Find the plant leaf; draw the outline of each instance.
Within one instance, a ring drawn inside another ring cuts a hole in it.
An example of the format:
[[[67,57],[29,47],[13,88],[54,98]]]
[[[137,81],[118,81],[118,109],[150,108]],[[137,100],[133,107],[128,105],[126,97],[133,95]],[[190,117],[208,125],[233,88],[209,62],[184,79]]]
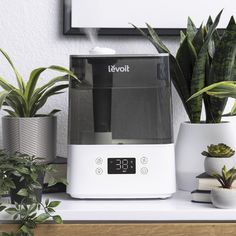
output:
[[[17,115],[14,111],[7,109],[2,109],[5,111],[12,117],[17,117]]]
[[[68,87],[68,84],[64,84],[60,85],[54,86],[48,90],[42,95],[37,104],[33,105],[35,106],[30,109],[34,108],[34,110],[31,110],[31,116],[35,116],[34,115],[46,102],[49,97],[59,94],[60,91]]]
[[[38,68],[36,69],[31,72],[30,77],[28,81],[26,86],[25,97],[26,97],[28,102],[29,102],[34,91],[39,78],[42,72],[43,72],[48,69],[60,72],[65,73],[68,75],[69,75],[79,81],[79,80],[75,74],[69,70],[65,68],[60,66],[53,65],[48,67],[44,67]]]
[[[43,223],[51,216],[47,213],[44,213],[40,214],[40,215],[36,217],[34,221],[37,223]]]
[[[13,215],[17,213],[17,209],[12,207],[8,208],[5,210],[8,214]]]
[[[191,42],[189,40],[187,35],[184,40],[180,46],[178,50],[176,55],[176,59],[183,73],[185,79],[187,83],[189,88],[190,88],[193,69],[197,56],[196,52]],[[188,60],[185,59],[188,58]]]
[[[202,26],[202,24],[199,28],[192,41],[192,44],[196,52],[197,55],[199,53],[201,48],[202,48],[204,41],[204,34]]]
[[[61,111],[62,110],[55,109],[51,111],[48,115],[49,116],[53,116],[57,113]]]
[[[186,36],[182,30],[180,32],[180,43],[181,45],[184,40]]]
[[[157,44],[158,48],[162,48],[165,53],[170,53],[169,49],[166,47],[157,34],[153,28],[147,23],[146,23],[148,30],[149,34],[150,34],[152,39],[154,40],[156,46]]]
[[[63,223],[62,219],[59,215],[55,215],[54,217],[53,215],[53,219],[56,224],[62,224]]]
[[[5,100],[9,93],[8,91],[3,91],[1,92],[0,93],[0,109],[1,109],[3,104],[5,101]]]
[[[186,31],[190,41],[192,41],[195,36],[197,32],[197,29],[195,25],[191,19],[192,18],[188,17],[187,24],[187,29]]]
[[[48,207],[52,207],[53,208],[58,206],[61,202],[59,201],[51,201],[48,206]]]
[[[29,195],[28,190],[24,188],[20,189],[17,193],[18,195],[26,197]]]
[[[222,81],[230,81],[232,77],[232,72],[235,64],[236,50],[236,25],[233,17],[231,17],[230,21],[220,42],[217,48],[216,48],[214,56],[212,60],[212,65],[210,71],[210,84]],[[209,98],[210,104],[209,110],[210,108],[212,116],[206,118],[210,122],[216,122],[214,121],[220,122],[223,111],[227,102],[227,98],[223,99],[221,98],[211,97]]]
[[[10,58],[6,52],[0,48],[0,51],[4,56],[11,66],[16,76],[17,81],[19,88],[20,89],[23,94],[25,90],[25,88],[24,82],[21,76],[18,71],[17,71]]]
[[[236,82],[234,81],[222,81],[224,82],[220,82],[212,84],[200,90],[191,96],[188,100],[190,100],[194,98],[203,94],[204,93],[210,94],[211,96],[222,97],[229,97],[236,98]]]
[[[198,55],[195,65],[193,69],[193,72],[191,84],[191,94],[193,94],[202,89],[205,85],[205,69],[207,57],[208,49],[208,44],[214,31],[216,28],[219,22],[221,14],[222,14],[222,9],[219,14],[217,16],[213,24],[211,25],[209,30],[206,36],[206,39]],[[200,122],[202,106],[202,96],[199,96],[194,98],[191,102],[191,111],[192,111],[191,115],[191,119],[194,123],[198,123]]]

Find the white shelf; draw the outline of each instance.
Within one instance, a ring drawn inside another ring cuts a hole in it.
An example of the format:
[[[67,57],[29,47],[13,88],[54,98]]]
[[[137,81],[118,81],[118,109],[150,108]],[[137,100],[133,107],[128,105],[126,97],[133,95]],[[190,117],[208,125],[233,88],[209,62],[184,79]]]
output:
[[[57,214],[61,215],[64,221],[236,221],[236,209],[219,209],[215,208],[210,204],[192,203],[190,193],[188,192],[178,191],[172,198],[164,200],[82,200],[72,199],[66,194],[49,194],[45,195],[51,200],[58,200],[62,202],[56,209]],[[4,213],[0,213],[0,222],[10,221],[10,217]]]

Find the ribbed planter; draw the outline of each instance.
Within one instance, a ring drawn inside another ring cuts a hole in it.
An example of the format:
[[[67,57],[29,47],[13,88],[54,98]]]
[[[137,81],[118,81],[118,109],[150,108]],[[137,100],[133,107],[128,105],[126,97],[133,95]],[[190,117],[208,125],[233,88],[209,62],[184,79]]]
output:
[[[224,143],[230,146],[234,149],[236,148],[236,137],[235,126],[229,122],[226,122],[214,124],[205,124],[207,123],[193,124],[185,122],[181,124],[178,135],[176,145],[176,163],[177,181],[177,185],[179,189],[187,191],[192,191],[197,188],[197,183],[196,176],[204,172],[204,158],[200,153],[205,150],[208,145],[213,144]]]
[[[46,162],[52,162],[56,155],[56,141],[57,119],[55,116],[22,118],[20,117],[10,117],[6,116],[2,118],[3,145],[5,150],[12,154],[16,152],[19,152],[24,154],[33,155],[44,158]]]

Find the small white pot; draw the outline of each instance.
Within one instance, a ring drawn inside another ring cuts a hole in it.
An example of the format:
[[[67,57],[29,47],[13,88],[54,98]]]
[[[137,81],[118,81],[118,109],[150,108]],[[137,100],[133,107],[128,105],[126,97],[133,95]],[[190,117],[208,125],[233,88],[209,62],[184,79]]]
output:
[[[205,172],[209,175],[210,175],[214,172],[218,174],[221,174],[222,169],[225,165],[228,170],[234,167],[235,167],[235,158],[233,157],[223,157],[219,158],[211,157],[206,157],[204,163]]]
[[[232,208],[236,208],[236,189],[229,189],[218,187],[220,188],[215,188],[211,190],[211,200],[214,206],[218,208],[228,209]]]

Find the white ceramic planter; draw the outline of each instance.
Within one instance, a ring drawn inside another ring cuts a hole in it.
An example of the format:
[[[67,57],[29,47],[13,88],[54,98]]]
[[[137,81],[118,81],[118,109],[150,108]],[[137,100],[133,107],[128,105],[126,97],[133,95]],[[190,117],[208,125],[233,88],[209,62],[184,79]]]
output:
[[[225,165],[228,170],[234,167],[235,167],[235,159],[234,157],[222,158],[224,157],[218,158],[210,157],[206,157],[204,161],[204,164],[205,172],[210,175],[214,172],[220,174],[221,174],[222,170],[222,169]]]
[[[236,189],[228,189],[222,188],[218,187],[220,188],[215,188],[211,190],[211,200],[214,206],[218,208],[228,209],[232,208],[236,208]]]
[[[176,163],[177,181],[177,185],[179,189],[187,191],[192,191],[197,188],[197,182],[195,177],[200,174],[204,172],[204,157],[200,155],[202,151],[206,149],[207,145],[213,144],[224,143],[230,146],[234,149],[236,149],[236,127],[229,122],[220,123],[216,124],[208,124],[204,123],[196,124],[187,123],[181,123],[178,135],[176,145]]]
[[[24,154],[32,155],[43,158],[47,162],[52,162],[56,155],[56,145],[57,117],[53,116],[47,117],[31,117],[27,118],[23,117],[12,117],[6,116],[2,118],[3,148],[12,154],[16,152],[20,152]]]

